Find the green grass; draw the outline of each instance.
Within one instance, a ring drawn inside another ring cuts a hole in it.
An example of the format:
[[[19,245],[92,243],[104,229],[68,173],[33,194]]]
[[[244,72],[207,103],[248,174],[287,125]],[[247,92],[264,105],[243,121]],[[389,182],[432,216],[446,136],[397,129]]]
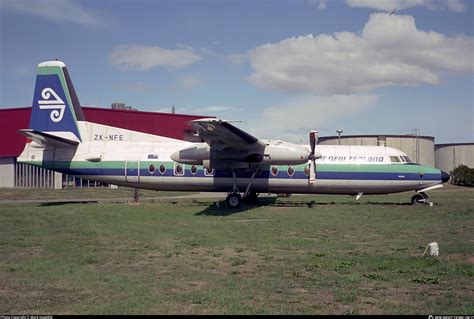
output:
[[[275,204],[244,208],[236,211],[215,208],[211,200],[203,199],[133,204],[96,203],[52,205],[12,204],[2,205],[0,212],[0,313],[33,314],[373,314],[468,314],[474,312],[473,294],[474,254],[474,190],[465,188],[448,187],[431,193],[434,207],[407,205],[411,194],[380,196],[363,196],[359,201],[347,196],[295,196],[278,199]],[[426,245],[436,240],[440,247],[440,257],[421,257]],[[312,200],[316,202],[312,209],[305,204]]]
[[[71,188],[57,189],[36,188],[34,189],[18,188],[0,188],[0,200],[37,200],[60,199],[110,199],[112,198],[133,200],[134,192],[134,188],[122,187],[117,189],[113,189],[106,187],[100,188]],[[140,198],[147,199],[158,197],[178,195],[186,195],[192,193],[184,192],[171,192],[147,190],[140,189],[139,192]]]

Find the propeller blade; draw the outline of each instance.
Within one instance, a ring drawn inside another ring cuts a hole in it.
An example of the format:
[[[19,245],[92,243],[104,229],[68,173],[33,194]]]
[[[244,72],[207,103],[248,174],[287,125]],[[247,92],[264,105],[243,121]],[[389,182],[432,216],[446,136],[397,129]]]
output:
[[[309,156],[310,161],[311,159],[309,166],[309,183],[311,184],[315,182],[315,174],[316,169],[315,156],[315,147],[317,143],[318,135],[318,131],[312,130],[311,130],[309,134],[310,142],[310,146],[311,150]]]
[[[311,154],[310,152],[311,158],[315,157],[314,156],[315,150],[315,146],[317,142],[318,135],[318,131],[312,130],[311,130],[309,135],[310,141]]]

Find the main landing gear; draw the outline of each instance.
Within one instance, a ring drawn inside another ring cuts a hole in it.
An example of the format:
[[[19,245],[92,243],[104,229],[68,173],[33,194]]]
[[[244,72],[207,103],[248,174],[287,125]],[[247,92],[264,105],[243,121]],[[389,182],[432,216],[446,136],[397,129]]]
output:
[[[243,200],[242,196],[238,193],[231,193],[227,196],[226,201],[228,207],[232,208],[236,208],[240,206],[242,204]]]
[[[238,208],[243,203],[250,204],[254,204],[257,202],[259,193],[253,192],[249,192],[246,196],[242,197],[239,193],[235,192],[229,194],[226,199],[226,202],[229,208]]]
[[[258,165],[253,171],[250,180],[242,197],[238,188],[237,187],[237,179],[236,174],[234,170],[232,170],[233,178],[233,189],[231,193],[227,196],[226,201],[228,207],[233,208],[238,208],[243,203],[256,203],[259,193],[253,192],[255,191],[250,191],[250,187],[259,168]]]

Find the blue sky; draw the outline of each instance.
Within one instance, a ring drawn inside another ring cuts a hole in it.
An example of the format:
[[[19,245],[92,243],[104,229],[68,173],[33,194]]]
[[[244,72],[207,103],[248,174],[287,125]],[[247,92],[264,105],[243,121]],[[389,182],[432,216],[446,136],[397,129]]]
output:
[[[112,102],[122,102],[146,111],[170,111],[173,104],[179,113],[198,114],[243,121],[237,125],[262,138],[278,138],[293,141],[306,141],[309,129],[318,129],[322,135],[335,135],[335,129],[342,128],[345,134],[407,134],[417,127],[423,135],[435,136],[437,143],[474,142],[474,18],[472,1],[458,0],[274,0],[202,0],[148,1],[114,0],[84,1],[63,0],[23,1],[0,0],[0,108],[31,105],[37,63],[58,58],[67,65],[82,105],[109,108]]]

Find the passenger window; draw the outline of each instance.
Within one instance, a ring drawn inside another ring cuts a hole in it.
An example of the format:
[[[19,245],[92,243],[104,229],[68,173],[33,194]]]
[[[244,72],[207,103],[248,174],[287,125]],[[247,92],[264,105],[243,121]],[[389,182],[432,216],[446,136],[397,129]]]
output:
[[[159,170],[161,174],[165,174],[166,170],[166,168],[162,163],[159,168]]]
[[[277,167],[273,166],[271,169],[271,173],[274,177],[275,176],[278,174],[278,170]]]
[[[204,175],[207,176],[214,176],[215,171],[213,170],[215,169],[211,169],[207,168],[204,170]]]
[[[287,172],[290,177],[293,176],[295,171],[293,167],[291,166],[289,166]]]
[[[154,174],[156,169],[155,168],[155,167],[152,163],[150,166],[149,164],[149,169],[148,169],[150,174]]]
[[[175,162],[174,170],[174,174],[178,176],[183,176],[184,174],[184,165],[176,163]]]
[[[197,173],[197,169],[196,165],[192,165],[191,169],[190,169],[192,174],[195,175]]]
[[[397,156],[390,156],[390,159],[392,163],[398,162],[396,163],[400,162],[400,158]]]

